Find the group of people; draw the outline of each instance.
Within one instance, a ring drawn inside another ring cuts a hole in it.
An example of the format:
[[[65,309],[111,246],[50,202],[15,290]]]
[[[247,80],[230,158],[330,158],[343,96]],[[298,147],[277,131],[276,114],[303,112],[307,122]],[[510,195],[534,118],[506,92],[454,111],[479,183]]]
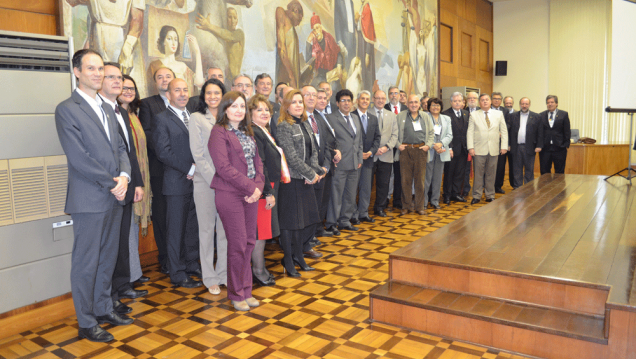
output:
[[[513,154],[513,189],[533,179],[534,152],[541,152],[541,168],[549,173],[552,162],[562,174],[569,143],[569,120],[566,111],[557,110],[557,96],[547,96],[548,111],[538,115],[529,111],[530,99],[522,98],[519,112],[512,111],[512,98],[505,98],[506,108],[500,107],[501,95],[476,94],[452,94],[452,107],[444,111],[440,99],[401,94],[396,86],[385,91],[360,91],[356,97],[346,88],[333,95],[328,82],[294,88],[283,82],[273,86],[271,75],[259,74],[253,82],[247,75],[236,76],[227,92],[222,69],[210,68],[198,96],[190,96],[189,85],[167,67],[160,67],[151,75],[158,94],[141,100],[134,80],[121,72],[117,63],[104,63],[97,51],[82,49],[73,56],[73,70],[79,85],[70,98],[57,106],[55,117],[59,138],[68,160],[69,180],[66,210],[73,217],[75,241],[72,256],[71,282],[80,338],[108,342],[114,338],[98,324],[128,325],[134,320],[126,315],[133,310],[118,299],[143,297],[148,292],[134,289],[133,284],[149,280],[141,274],[137,246],[139,226],[145,234],[151,217],[161,272],[168,275],[173,286],[189,288],[204,286],[216,296],[224,285],[235,309],[245,311],[260,304],[252,295],[253,280],[262,286],[275,285],[274,276],[266,270],[264,254],[266,240],[277,238],[284,254],[281,263],[287,276],[300,277],[299,271],[313,271],[304,258],[320,258],[318,237],[338,236],[341,231],[357,231],[361,222],[375,223],[373,216],[387,217],[390,203],[404,215],[411,211],[425,215],[428,204],[438,210],[442,186],[445,203],[466,201],[470,161],[474,164],[473,204],[480,201],[485,186],[487,202],[494,199],[497,164],[509,149]],[[377,195],[371,208],[371,194],[374,181]],[[274,90],[276,102],[268,100]]]

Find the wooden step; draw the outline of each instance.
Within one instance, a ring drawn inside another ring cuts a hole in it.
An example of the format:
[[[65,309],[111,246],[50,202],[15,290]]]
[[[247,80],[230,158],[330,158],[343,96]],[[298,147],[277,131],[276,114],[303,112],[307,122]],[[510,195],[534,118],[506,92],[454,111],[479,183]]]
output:
[[[427,319],[425,315],[422,319],[422,312],[418,313],[407,310],[400,315],[396,314],[395,305],[386,305],[386,303],[393,303],[405,307],[418,308],[429,311],[447,314],[452,316],[486,322],[533,331],[597,344],[607,345],[608,341],[605,335],[603,316],[587,315],[515,301],[510,301],[417,286],[391,281],[378,288],[370,294],[371,300],[371,319],[382,322],[430,332],[434,325],[426,325]],[[455,330],[461,331],[462,324],[454,321]],[[443,323],[437,322],[438,327],[444,327]],[[492,345],[492,343],[478,343],[481,344]],[[416,323],[423,320],[425,323]]]

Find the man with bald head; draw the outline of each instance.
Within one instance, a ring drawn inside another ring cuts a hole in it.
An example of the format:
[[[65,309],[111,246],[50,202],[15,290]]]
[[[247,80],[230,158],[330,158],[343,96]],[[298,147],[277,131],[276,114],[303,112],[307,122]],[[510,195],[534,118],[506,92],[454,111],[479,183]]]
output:
[[[162,193],[166,199],[166,238],[169,268],[169,273],[172,284],[178,287],[193,288],[201,286],[201,282],[190,277],[195,276],[201,278],[201,271],[199,263],[198,225],[193,197],[193,184],[192,179],[196,169],[190,148],[189,139],[189,128],[190,114],[186,107],[188,100],[188,88],[186,82],[181,79],[175,79],[170,82],[166,96],[169,101],[167,109],[155,116],[155,126],[152,132],[152,136],[157,158],[164,164],[164,172]]]
[[[413,94],[407,97],[407,106],[408,110],[400,112],[397,117],[398,127],[398,152],[395,157],[400,163],[402,194],[402,207],[401,214],[406,215],[410,209],[421,215],[425,215],[424,201],[425,203],[425,180],[428,151],[434,140],[434,130],[432,121],[430,116],[420,110],[420,100],[417,95]],[[412,206],[412,191],[413,185],[415,188],[415,202]],[[394,196],[399,194],[394,193]]]

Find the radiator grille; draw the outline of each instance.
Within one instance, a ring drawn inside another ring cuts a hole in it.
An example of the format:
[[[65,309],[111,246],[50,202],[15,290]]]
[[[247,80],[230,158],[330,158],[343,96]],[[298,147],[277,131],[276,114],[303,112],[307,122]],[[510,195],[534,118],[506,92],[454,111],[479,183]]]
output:
[[[15,223],[19,223],[48,217],[48,209],[46,191],[45,173],[43,167],[26,167],[28,168],[11,169],[11,179],[14,209],[14,215]]]
[[[64,213],[64,208],[66,199],[68,170],[67,165],[59,165],[47,166],[47,179],[48,189],[49,211],[49,216],[51,217],[65,214]]]
[[[10,191],[8,170],[0,170],[0,225],[7,225],[13,223],[13,213],[11,199]]]

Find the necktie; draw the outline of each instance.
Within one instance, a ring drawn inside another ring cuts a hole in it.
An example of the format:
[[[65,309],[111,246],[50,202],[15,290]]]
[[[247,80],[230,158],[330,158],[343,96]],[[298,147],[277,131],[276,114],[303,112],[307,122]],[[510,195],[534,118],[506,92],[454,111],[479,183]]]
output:
[[[186,112],[184,110],[182,113],[183,117],[183,121],[187,129],[189,130],[189,119]]]
[[[457,118],[461,118],[460,113],[460,111],[457,111],[456,114]]]
[[[319,135],[319,130],[314,117],[313,114],[310,114],[310,123],[313,131],[315,135]]]
[[[352,138],[355,137],[355,133],[353,127],[353,125],[350,121],[350,116],[345,116],[345,119],[348,124],[349,124],[349,128],[348,129]]]
[[[367,116],[368,115],[364,114],[362,116],[362,122],[365,134],[367,131]]]
[[[119,106],[115,106],[115,112],[117,115],[121,115],[120,114]]]
[[[108,139],[110,142],[110,134],[107,116],[102,106],[99,106],[102,113],[102,122]]]
[[[487,124],[488,128],[490,128],[490,122],[488,116],[488,112],[486,112],[484,113],[485,117],[485,120]]]
[[[549,118],[552,122],[553,118],[553,112],[550,112],[550,117]]]
[[[395,105],[394,108],[394,112],[396,115],[400,113],[398,113],[397,105]]]

